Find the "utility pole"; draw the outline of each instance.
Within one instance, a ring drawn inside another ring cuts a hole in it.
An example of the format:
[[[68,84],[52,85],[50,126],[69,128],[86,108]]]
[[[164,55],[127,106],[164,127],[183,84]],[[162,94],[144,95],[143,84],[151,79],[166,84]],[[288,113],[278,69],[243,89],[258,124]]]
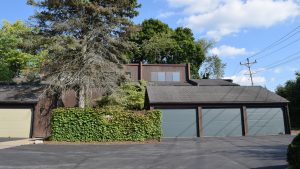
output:
[[[256,59],[254,62],[250,62],[249,59],[250,58],[247,58],[247,62],[243,63],[240,62],[240,65],[243,65],[247,67],[248,68],[251,81],[252,87],[254,85],[253,80],[253,79],[252,75],[255,74],[255,73],[251,71],[251,67],[252,65],[257,63]]]

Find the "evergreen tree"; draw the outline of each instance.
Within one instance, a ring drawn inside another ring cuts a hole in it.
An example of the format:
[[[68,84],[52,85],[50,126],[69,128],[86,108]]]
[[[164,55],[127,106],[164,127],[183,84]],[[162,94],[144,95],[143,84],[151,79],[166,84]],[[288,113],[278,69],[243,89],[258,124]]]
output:
[[[68,89],[74,89],[79,92],[79,107],[86,107],[85,99],[89,90],[95,88],[101,88],[105,91],[111,90],[123,77],[122,65],[126,60],[125,54],[130,46],[127,38],[132,24],[131,19],[139,14],[136,10],[139,6],[136,0],[113,0],[115,1],[101,0],[42,0],[36,1],[32,0],[28,0],[28,4],[33,6],[39,9],[37,13],[32,17],[34,26],[40,30],[40,35],[46,38],[48,45],[47,49],[49,53],[45,63],[45,74],[48,80],[53,86],[58,87],[63,90]]]

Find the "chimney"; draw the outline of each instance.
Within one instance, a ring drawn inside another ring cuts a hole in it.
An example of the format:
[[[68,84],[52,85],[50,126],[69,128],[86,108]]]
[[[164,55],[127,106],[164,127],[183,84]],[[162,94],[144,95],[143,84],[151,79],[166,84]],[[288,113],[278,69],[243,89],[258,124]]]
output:
[[[186,76],[187,74],[186,80],[189,81],[191,79],[190,74],[190,63],[187,63],[186,66]]]
[[[233,80],[231,79],[223,79],[223,80],[228,82],[233,83]]]

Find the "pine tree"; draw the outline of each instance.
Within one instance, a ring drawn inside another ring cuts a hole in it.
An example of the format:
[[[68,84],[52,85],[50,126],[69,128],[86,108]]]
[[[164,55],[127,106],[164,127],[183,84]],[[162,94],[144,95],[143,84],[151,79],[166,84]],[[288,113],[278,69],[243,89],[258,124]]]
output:
[[[139,6],[136,0],[39,0],[41,1],[28,0],[28,4],[38,8],[38,12],[32,17],[33,25],[40,30],[40,34],[46,39],[48,45],[47,49],[49,53],[44,68],[46,77],[52,86],[58,87],[62,90],[71,89],[77,89],[79,96],[79,107],[86,107],[85,99],[89,90],[95,88],[100,88],[104,91],[109,91],[123,78],[122,66],[126,59],[126,51],[131,46],[127,39],[132,22],[131,19],[139,14],[136,10]]]

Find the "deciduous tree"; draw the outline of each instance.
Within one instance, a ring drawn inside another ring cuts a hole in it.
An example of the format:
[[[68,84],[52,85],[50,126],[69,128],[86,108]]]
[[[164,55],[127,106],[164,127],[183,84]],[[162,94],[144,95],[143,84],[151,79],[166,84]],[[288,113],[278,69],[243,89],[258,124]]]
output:
[[[214,67],[212,67],[210,72],[212,77],[217,77],[219,78],[223,76],[224,63],[223,65],[220,59],[216,56],[210,56],[209,51],[213,46],[213,42],[205,40],[206,39],[195,40],[194,36],[191,29],[187,28],[179,27],[174,30],[172,29],[166,24],[158,20],[153,19],[149,19],[144,21],[143,23],[137,26],[139,28],[137,34],[131,38],[131,41],[134,42],[136,47],[133,53],[129,57],[131,62],[136,63],[140,62],[149,63],[165,63],[170,64],[191,63],[191,72],[192,78],[199,78],[199,71],[200,67],[205,60],[211,60],[210,65]]]
[[[32,80],[38,77],[40,67],[44,56],[45,56],[46,52],[42,50],[37,51],[33,49],[36,44],[37,39],[32,38],[37,31],[25,25],[22,21],[19,20],[14,23],[10,23],[4,20],[3,25],[0,29],[0,68],[1,72],[0,79],[2,81],[11,81],[15,77],[22,77],[25,81]]]
[[[289,106],[290,110],[290,114],[291,126],[294,128],[300,128],[300,73],[298,73],[300,72],[296,73],[296,79],[294,80],[290,80],[285,83],[285,85],[281,86],[280,86],[276,89],[276,93],[281,96],[285,98],[290,101]]]

